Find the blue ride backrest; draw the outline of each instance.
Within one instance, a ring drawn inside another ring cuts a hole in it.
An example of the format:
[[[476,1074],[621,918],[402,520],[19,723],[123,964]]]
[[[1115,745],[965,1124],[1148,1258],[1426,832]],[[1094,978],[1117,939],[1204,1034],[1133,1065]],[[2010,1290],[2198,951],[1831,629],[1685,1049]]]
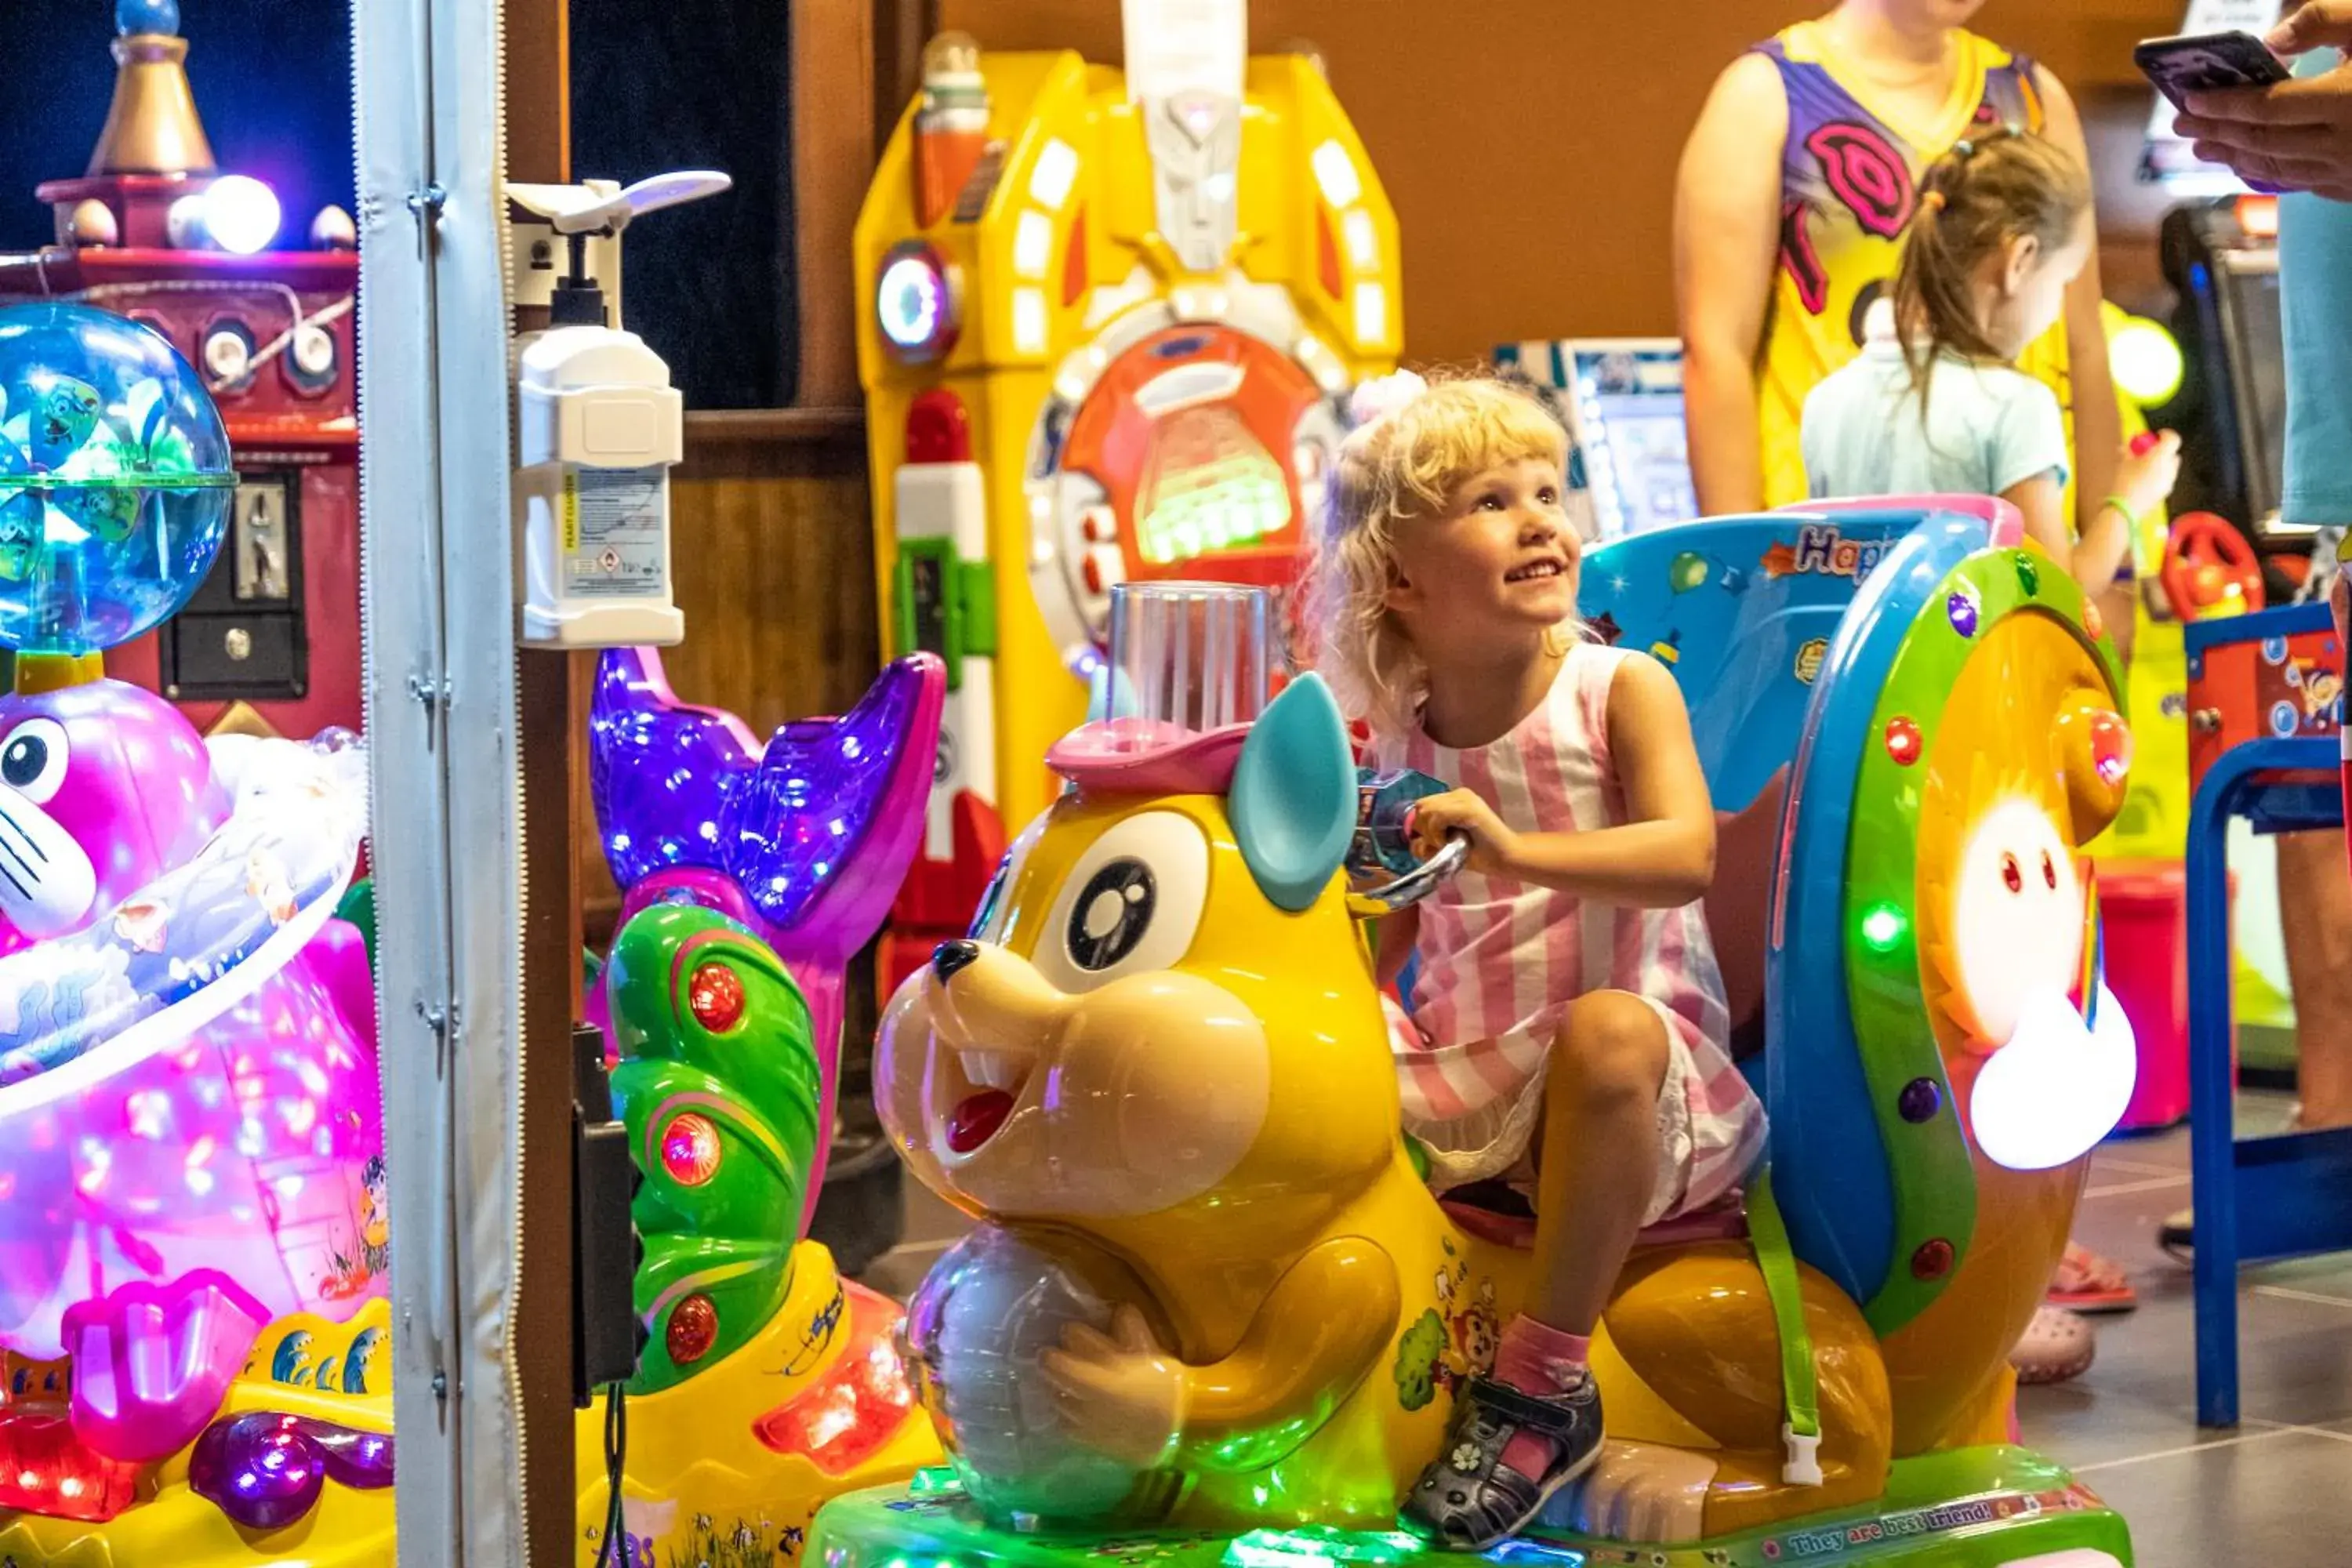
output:
[[[1683,692],[1699,759],[1718,816],[1717,874],[1705,910],[1731,1015],[1733,1053],[1761,1094],[1767,922],[1784,789],[1821,662],[1864,576],[1920,518],[1916,510],[1834,514],[1791,511],[1713,519],[1625,538],[1590,550],[1580,573],[1580,613],[1599,640],[1650,653],[1670,668]]]

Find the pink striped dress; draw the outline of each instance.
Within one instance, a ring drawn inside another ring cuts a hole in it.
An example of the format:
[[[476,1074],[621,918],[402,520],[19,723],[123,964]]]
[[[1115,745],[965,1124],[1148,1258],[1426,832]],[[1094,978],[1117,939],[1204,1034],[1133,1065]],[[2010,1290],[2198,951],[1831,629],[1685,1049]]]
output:
[[[1592,990],[1619,989],[1647,1000],[1666,1025],[1671,1058],[1660,1101],[1661,1163],[1648,1224],[1705,1208],[1735,1190],[1763,1152],[1764,1110],[1729,1058],[1727,1005],[1699,904],[1671,910],[1609,909],[1552,889],[1465,871],[1422,903],[1410,1016],[1391,1007],[1404,1122],[1432,1154],[1432,1184],[1443,1187],[1497,1176],[1531,1180],[1528,1156],[1550,1046],[1570,1003]],[[1517,832],[1591,831],[1628,820],[1609,744],[1606,711],[1614,676],[1630,651],[1575,641],[1544,701],[1498,741],[1469,751],[1443,748],[1419,731],[1375,742],[1375,760],[1384,767],[1407,766],[1478,794]]]

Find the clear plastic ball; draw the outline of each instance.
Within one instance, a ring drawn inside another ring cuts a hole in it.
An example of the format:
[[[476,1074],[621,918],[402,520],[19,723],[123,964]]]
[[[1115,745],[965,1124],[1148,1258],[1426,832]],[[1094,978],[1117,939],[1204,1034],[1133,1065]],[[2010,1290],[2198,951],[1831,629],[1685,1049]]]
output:
[[[1166,1516],[1182,1480],[1173,1472],[1144,1469],[1085,1447],[1071,1429],[1061,1394],[1038,1365],[1042,1353],[1063,1345],[1066,1329],[1077,1322],[1108,1333],[1118,1304],[1135,1304],[1156,1317],[1149,1293],[1127,1264],[1071,1236],[981,1226],[940,1258],[909,1302],[906,1343],[925,1402],[968,1496],[999,1526],[1060,1528],[1149,1525]],[[1152,1324],[1166,1343],[1165,1324]]]
[[[181,25],[177,0],[117,0],[115,14],[118,33],[126,37],[147,35],[176,35]]]
[[[75,304],[38,303],[0,310],[0,645],[20,651],[82,655],[115,647],[147,632],[181,607],[203,581],[219,547],[233,503],[236,474],[219,411],[194,369],[156,331],[124,318]]]

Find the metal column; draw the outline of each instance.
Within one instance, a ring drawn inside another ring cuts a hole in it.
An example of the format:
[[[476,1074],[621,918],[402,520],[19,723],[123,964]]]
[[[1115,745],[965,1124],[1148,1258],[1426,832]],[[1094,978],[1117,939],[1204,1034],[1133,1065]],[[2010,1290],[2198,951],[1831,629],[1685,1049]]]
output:
[[[530,1507],[572,1511],[570,1489],[529,1484],[551,1459],[569,1476],[572,1430],[527,1435],[515,1355],[524,1171],[520,923],[523,882],[509,484],[509,313],[504,247],[503,34],[499,0],[354,0],[354,56],[361,238],[362,594],[378,918],[378,986],[394,1227],[393,1282],[400,1557],[403,1565],[524,1563]]]

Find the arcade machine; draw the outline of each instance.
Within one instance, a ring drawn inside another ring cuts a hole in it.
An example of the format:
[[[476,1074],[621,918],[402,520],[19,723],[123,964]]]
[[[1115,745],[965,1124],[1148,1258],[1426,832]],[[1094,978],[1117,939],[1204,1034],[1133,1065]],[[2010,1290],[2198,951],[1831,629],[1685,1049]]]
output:
[[[2181,391],[2165,410],[2183,435],[2184,453],[2178,509],[2212,512],[2227,518],[2267,557],[2307,557],[2312,531],[2284,522],[2280,511],[2284,403],[2276,242],[2276,198],[2250,193],[2237,197],[2187,203],[2167,214],[2159,242],[2165,276],[2179,294],[2173,324],[2187,364]],[[2301,566],[2280,564],[2272,573],[2290,587],[2301,582]]]
[[[1397,231],[1388,201],[1318,60],[1304,55],[1247,56],[1244,0],[1126,0],[1124,69],[1063,53],[988,54],[962,35],[942,35],[926,51],[922,89],[886,148],[856,228],[859,358],[867,400],[881,613],[896,655],[929,650],[946,660],[950,688],[925,846],[896,910],[886,985],[965,926],[1004,849],[1006,824],[1032,819],[1057,788],[1040,759],[1083,715],[1106,636],[1110,589],[1125,580],[1204,579],[1281,588],[1292,580],[1355,384],[1391,368],[1401,339]]]
[[[228,535],[211,573],[183,612],[155,633],[111,652],[109,671],[178,702],[195,724],[307,737],[329,726],[361,727],[354,305],[358,261],[352,217],[331,205],[316,216],[304,250],[269,249],[282,221],[276,195],[256,179],[218,172],[190,91],[176,0],[117,0],[113,102],[85,174],[37,187],[56,214],[55,244],[30,253],[0,256],[0,302],[44,298],[80,302],[129,317],[160,331],[199,372],[226,419],[239,476]]]
[[[1699,514],[1688,462],[1680,342],[1670,337],[1532,342],[1504,345],[1495,356],[1498,368],[1525,379],[1553,403],[1569,428],[1572,445],[1570,512],[1590,543],[1610,541],[1693,520]]]

